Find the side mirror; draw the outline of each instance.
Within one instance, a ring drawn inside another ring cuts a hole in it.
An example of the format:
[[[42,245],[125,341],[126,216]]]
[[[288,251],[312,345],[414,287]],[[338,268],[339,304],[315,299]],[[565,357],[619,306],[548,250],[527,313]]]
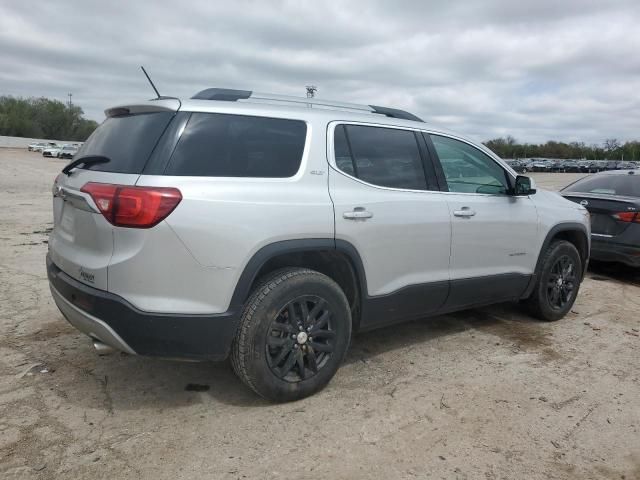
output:
[[[521,175],[517,175],[515,182],[514,195],[517,196],[523,196],[535,194],[537,190],[536,189],[535,181],[529,177]]]

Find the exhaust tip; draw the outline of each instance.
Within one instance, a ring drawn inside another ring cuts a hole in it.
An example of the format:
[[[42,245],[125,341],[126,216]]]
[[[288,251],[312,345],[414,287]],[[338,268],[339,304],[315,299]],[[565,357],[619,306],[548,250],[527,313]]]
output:
[[[117,350],[112,347],[97,340],[93,340],[93,345],[99,356],[108,355],[113,353]]]

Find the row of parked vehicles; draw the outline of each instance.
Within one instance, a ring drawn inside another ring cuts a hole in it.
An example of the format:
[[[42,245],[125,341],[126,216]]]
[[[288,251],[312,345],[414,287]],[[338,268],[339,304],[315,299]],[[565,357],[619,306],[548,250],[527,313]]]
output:
[[[81,144],[77,143],[69,144],[60,144],[53,142],[40,142],[36,143],[28,144],[28,151],[41,152],[44,157],[51,157],[72,159],[77,152]]]
[[[635,169],[640,166],[635,162],[610,160],[564,160],[542,159],[530,158],[532,159],[517,159],[507,160],[510,166],[519,173],[536,172],[552,172],[559,173],[563,172],[578,173],[595,173],[603,171],[620,170]]]

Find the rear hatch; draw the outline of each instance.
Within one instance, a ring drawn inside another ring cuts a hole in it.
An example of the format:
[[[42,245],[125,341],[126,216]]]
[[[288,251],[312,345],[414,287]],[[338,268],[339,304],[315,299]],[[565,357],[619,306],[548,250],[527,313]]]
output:
[[[610,237],[614,237],[623,233],[631,224],[635,222],[640,210],[640,198],[573,192],[569,193],[563,192],[564,197],[582,205],[589,211],[591,219],[591,228],[592,234]]]
[[[49,242],[49,254],[51,259],[62,271],[79,281],[100,289],[107,290],[108,280],[108,267],[114,251],[114,227],[101,212],[92,196],[81,190],[90,182],[128,186],[135,185],[159,140],[180,106],[178,99],[162,99],[143,104],[118,107],[106,111],[107,118],[88,139],[74,157],[73,161],[91,157],[104,157],[102,163],[79,165],[67,174],[61,173],[56,179],[53,189],[53,203],[54,225]]]

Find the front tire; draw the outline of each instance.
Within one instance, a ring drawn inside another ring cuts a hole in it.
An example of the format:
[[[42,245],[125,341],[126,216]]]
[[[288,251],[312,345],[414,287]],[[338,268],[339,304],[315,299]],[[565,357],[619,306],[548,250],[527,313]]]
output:
[[[531,314],[544,321],[555,321],[561,319],[569,312],[573,305],[578,293],[582,276],[582,262],[578,251],[572,243],[563,240],[559,240],[551,243],[547,249],[542,255],[540,273],[539,271],[537,282],[531,295],[525,302]]]
[[[341,288],[330,278],[316,271],[300,268],[287,268],[273,273],[253,291],[243,310],[237,335],[232,346],[231,360],[234,371],[243,382],[258,394],[272,401],[292,401],[312,395],[323,388],[331,380],[344,358],[351,338],[351,316],[348,301]]]

